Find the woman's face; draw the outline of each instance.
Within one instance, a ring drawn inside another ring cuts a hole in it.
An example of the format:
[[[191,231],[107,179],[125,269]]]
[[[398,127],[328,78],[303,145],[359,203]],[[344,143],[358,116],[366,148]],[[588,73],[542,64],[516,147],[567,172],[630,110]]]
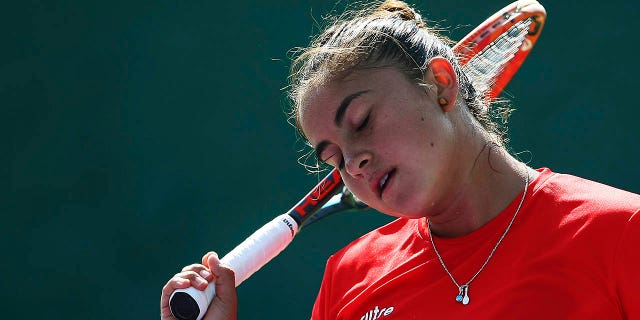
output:
[[[336,81],[309,90],[303,98],[300,110],[300,120],[303,131],[316,150],[318,158],[339,169],[347,187],[359,198],[373,208],[391,215],[416,218],[425,216],[432,210],[437,210],[439,203],[455,185],[456,159],[456,141],[454,133],[454,125],[449,112],[445,112],[438,104],[435,91],[429,92],[408,80],[401,72],[393,68],[381,68],[354,72],[344,80]]]

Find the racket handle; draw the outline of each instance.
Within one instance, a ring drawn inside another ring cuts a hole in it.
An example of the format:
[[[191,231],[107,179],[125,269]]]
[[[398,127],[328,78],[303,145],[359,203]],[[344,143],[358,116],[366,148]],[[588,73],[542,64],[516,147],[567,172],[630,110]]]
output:
[[[210,303],[215,295],[215,285],[209,285],[203,292],[193,287],[185,288],[187,289],[178,289],[173,292],[170,298],[170,305],[171,311],[176,318],[180,320],[200,320],[206,312]]]
[[[234,271],[236,287],[276,256],[290,244],[298,230],[299,226],[293,218],[287,214],[282,214],[260,228],[221,259],[221,264],[225,265]],[[179,320],[201,320],[215,295],[215,285],[211,284],[203,291],[192,288],[174,290],[170,298],[170,307],[173,314]]]

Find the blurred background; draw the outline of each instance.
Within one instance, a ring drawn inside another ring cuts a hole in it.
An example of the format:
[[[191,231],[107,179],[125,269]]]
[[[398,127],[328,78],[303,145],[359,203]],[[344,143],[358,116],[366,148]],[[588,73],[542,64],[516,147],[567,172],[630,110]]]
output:
[[[334,10],[339,13],[346,3],[304,0],[242,1],[28,1],[6,2],[0,17],[0,105],[0,201],[1,223],[0,296],[3,318],[24,319],[158,319],[160,290],[166,281],[183,266],[200,260],[201,255],[211,248],[225,254],[259,226],[289,208],[317,182],[318,176],[309,174],[296,163],[303,146],[286,120],[287,101],[284,92],[290,60],[289,48],[306,45],[322,17]],[[506,95],[517,109],[510,122],[511,148],[534,167],[548,166],[554,170],[581,176],[640,193],[638,106],[639,65],[635,61],[640,4],[631,0],[585,1],[576,6],[573,1],[546,1],[548,20],[538,44],[509,87]],[[241,319],[308,318],[328,256],[364,232],[390,220],[373,210],[335,216],[302,232],[292,246],[239,288]],[[457,40],[508,2],[491,0],[477,1],[445,0],[415,2],[424,17],[450,29],[447,35]]]

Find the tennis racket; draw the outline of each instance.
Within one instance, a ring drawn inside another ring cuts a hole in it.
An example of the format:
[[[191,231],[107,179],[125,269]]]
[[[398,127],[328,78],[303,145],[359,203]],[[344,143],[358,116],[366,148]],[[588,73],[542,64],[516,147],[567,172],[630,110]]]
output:
[[[547,14],[544,9],[536,0],[521,0],[510,4],[487,19],[458,43],[453,48],[464,71],[473,78],[481,78],[486,88],[478,88],[487,93],[486,99],[490,101],[499,95],[521,65],[540,35]],[[335,168],[316,186],[292,208],[286,213],[278,216],[256,231],[220,260],[235,272],[235,282],[237,286],[286,248],[300,229],[307,225],[333,213],[351,209],[366,208],[364,204],[356,199],[344,186],[339,173]],[[192,287],[175,291],[170,298],[171,311],[175,317],[181,320],[199,320],[204,316],[209,304],[215,295],[215,285],[209,285],[203,292]]]

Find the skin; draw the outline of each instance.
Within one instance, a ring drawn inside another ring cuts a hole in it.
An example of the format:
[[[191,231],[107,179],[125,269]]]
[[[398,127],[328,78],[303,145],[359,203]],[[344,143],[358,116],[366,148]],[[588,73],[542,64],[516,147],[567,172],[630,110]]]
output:
[[[393,216],[413,218],[429,218],[434,233],[440,236],[453,237],[466,234],[482,226],[506,208],[523,189],[526,174],[533,180],[537,173],[512,157],[502,147],[498,146],[461,103],[457,103],[458,85],[455,73],[450,63],[444,58],[437,57],[430,60],[424,81],[428,86],[420,86],[406,78],[400,71],[391,67],[365,70],[353,72],[343,80],[330,82],[307,92],[300,109],[300,123],[309,141],[316,149],[319,159],[339,168],[346,185],[359,198],[373,208]],[[445,98],[449,103],[440,106],[438,98]],[[383,188],[379,187],[386,175],[390,175]]]
[[[494,218],[512,202],[523,189],[526,174],[532,181],[539,173],[512,157],[504,148],[498,145],[457,99],[458,83],[452,66],[446,59],[437,57],[430,60],[424,81],[427,85],[421,86],[408,79],[399,71],[391,67],[356,71],[340,81],[335,80],[307,91],[300,107],[300,123],[309,142],[314,146],[320,159],[338,168],[347,186],[358,198],[379,211],[398,217],[429,219],[433,233],[442,237],[456,237],[472,232]],[[237,319],[237,301],[233,271],[221,265],[216,253],[210,252],[203,257],[202,264],[189,265],[168,281],[162,291],[161,304],[162,319],[173,319],[168,306],[169,297],[175,289],[193,286],[203,291],[208,283],[216,285],[216,295],[204,319]],[[448,100],[443,106],[438,103],[439,97]],[[388,175],[385,185],[380,189],[381,181]]]
[[[204,290],[210,283],[216,286],[216,295],[212,301],[203,319],[206,320],[233,320],[237,319],[237,297],[235,287],[235,279],[233,271],[220,263],[217,253],[213,252],[209,252],[202,257],[202,264],[194,264],[184,267],[181,272],[173,276],[165,285],[162,290],[160,306],[161,316],[161,320],[177,320],[171,313],[169,306],[169,299],[172,293],[177,289],[183,289],[192,286],[200,290]]]

